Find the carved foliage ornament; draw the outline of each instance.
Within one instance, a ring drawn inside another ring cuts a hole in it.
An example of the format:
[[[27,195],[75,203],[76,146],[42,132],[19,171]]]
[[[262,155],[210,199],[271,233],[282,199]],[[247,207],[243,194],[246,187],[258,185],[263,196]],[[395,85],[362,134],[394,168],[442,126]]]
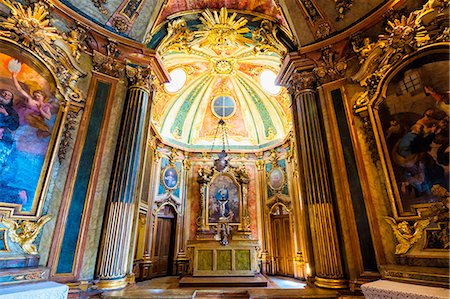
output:
[[[156,77],[152,74],[151,68],[134,67],[127,65],[126,68],[126,74],[128,78],[130,83],[130,87],[141,88],[151,91],[152,85]]]
[[[314,73],[312,72],[307,71],[303,71],[303,72],[294,73],[289,80],[288,87],[290,94],[296,97],[302,92],[308,89],[314,89],[314,88],[316,84],[316,77]]]
[[[329,48],[324,48],[322,52],[321,60],[318,62],[318,66],[313,70],[317,77],[319,82],[323,84],[329,82],[342,78],[347,67],[347,64],[344,57],[336,58],[336,52]]]
[[[353,49],[358,55],[362,65],[359,71],[351,78],[362,86],[366,87],[366,92],[361,95],[356,101],[354,108],[357,110],[367,106],[377,89],[379,84],[389,70],[406,55],[420,48],[430,44],[442,41],[448,41],[449,37],[448,12],[449,0],[430,0],[419,10],[413,11],[408,17],[402,16],[398,19],[392,21],[388,21],[388,26],[385,34],[380,35],[377,41],[371,43],[369,38],[365,38],[362,45],[353,44]]]

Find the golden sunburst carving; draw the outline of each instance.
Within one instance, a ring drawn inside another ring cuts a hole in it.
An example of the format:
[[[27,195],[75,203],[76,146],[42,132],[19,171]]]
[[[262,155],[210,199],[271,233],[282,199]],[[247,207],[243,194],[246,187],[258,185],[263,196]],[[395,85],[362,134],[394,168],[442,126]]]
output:
[[[49,46],[58,35],[55,27],[50,26],[50,21],[48,18],[48,11],[44,5],[37,3],[32,7],[24,8],[20,2],[12,2],[8,0],[4,0],[3,3],[11,9],[11,15],[4,21],[0,23],[0,26],[6,29],[6,31],[2,31],[1,35],[18,40],[22,40],[23,45],[27,47],[34,47],[39,44],[43,47],[42,43]]]
[[[228,14],[227,9],[223,7],[220,12],[216,11],[211,12],[208,8],[202,13],[200,29],[195,34],[199,39],[199,47],[210,47],[215,51],[221,53],[237,48],[246,44],[252,44],[253,40],[243,36],[251,30],[246,27],[247,21],[243,16],[236,21],[237,13],[233,13],[230,17]]]

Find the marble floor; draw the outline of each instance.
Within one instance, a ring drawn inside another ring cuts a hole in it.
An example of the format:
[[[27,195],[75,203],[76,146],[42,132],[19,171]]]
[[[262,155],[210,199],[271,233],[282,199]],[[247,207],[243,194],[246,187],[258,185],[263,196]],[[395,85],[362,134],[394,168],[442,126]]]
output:
[[[109,299],[128,298],[132,299],[141,298],[190,299],[269,299],[317,298],[339,298],[338,292],[331,290],[321,289],[305,285],[306,283],[292,278],[277,276],[271,276],[267,277],[268,281],[267,287],[247,287],[243,288],[229,287],[224,288],[210,287],[206,288],[192,287],[178,287],[180,277],[167,277],[155,278],[147,281],[141,282],[122,290],[103,293],[100,297]]]

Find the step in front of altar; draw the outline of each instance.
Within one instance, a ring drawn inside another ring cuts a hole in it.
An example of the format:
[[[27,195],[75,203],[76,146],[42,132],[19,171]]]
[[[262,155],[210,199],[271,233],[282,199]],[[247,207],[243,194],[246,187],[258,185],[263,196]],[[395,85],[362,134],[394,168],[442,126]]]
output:
[[[180,287],[266,287],[268,283],[267,279],[262,275],[256,275],[254,276],[236,276],[232,277],[228,276],[212,276],[214,277],[208,276],[203,277],[201,276],[186,276],[180,279],[179,284]]]

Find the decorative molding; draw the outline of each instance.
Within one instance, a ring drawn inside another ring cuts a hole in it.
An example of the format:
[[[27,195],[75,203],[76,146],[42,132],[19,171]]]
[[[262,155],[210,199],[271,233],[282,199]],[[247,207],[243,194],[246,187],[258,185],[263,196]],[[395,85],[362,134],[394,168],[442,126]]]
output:
[[[310,90],[315,88],[317,82],[314,72],[310,71],[304,71],[300,72],[294,72],[288,82],[288,89],[290,94],[295,98],[301,93],[305,91],[306,90],[310,89]]]
[[[122,61],[121,62],[118,58],[121,53],[118,48],[117,42],[113,40],[109,40],[108,44],[105,46],[106,50],[106,55],[94,50],[93,53],[93,67],[95,71],[106,74],[113,77],[118,78],[122,77],[124,75],[125,65]]]
[[[54,73],[59,83],[59,90],[66,99],[76,102],[85,102],[82,94],[76,86],[77,82],[79,78],[86,75],[78,66],[76,60],[71,56],[70,44],[65,41],[63,36],[58,33],[56,28],[51,26],[49,17],[52,4],[48,4],[44,2],[37,2],[29,6],[25,6],[16,1],[4,0],[2,3],[10,9],[10,15],[5,19],[0,22],[0,36],[11,40],[29,49],[45,62]]]
[[[449,0],[440,1],[430,0],[419,10],[414,11],[407,17],[403,15],[398,19],[392,21],[388,21],[388,26],[385,34],[379,35],[378,40],[371,43],[369,38],[365,38],[362,44],[353,43],[353,51],[358,54],[360,60],[361,66],[360,70],[351,78],[367,89],[356,101],[354,107],[356,111],[366,107],[377,92],[378,86],[381,81],[392,67],[410,53],[430,44],[440,42],[449,41],[449,37],[448,14],[445,13],[449,6]]]
[[[127,65],[126,68],[126,75],[130,83],[129,88],[141,88],[146,90],[149,91],[152,89],[152,84],[153,84],[156,77],[153,75],[152,71],[148,66],[147,68]]]
[[[320,39],[325,38],[331,34],[334,30],[329,21],[325,19],[324,14],[320,11],[319,7],[314,0],[297,0],[301,5],[302,11],[306,17],[309,26],[312,32],[315,37]],[[340,0],[335,0],[338,1]]]
[[[342,20],[343,19],[345,14],[349,11],[351,6],[352,6],[353,0],[335,0],[335,5],[336,11],[338,14],[338,18],[337,16],[336,21]]]
[[[272,52],[278,54],[282,58],[284,58],[288,50],[284,46],[282,42],[277,38],[278,27],[279,26],[267,20],[262,20],[259,28],[255,29],[252,33],[252,37],[256,44],[253,51],[255,54],[262,53]]]
[[[3,225],[7,227],[8,231],[8,235],[12,242],[18,243],[25,253],[32,254],[34,255],[38,253],[36,245],[32,244],[40,232],[42,227],[53,217],[49,215],[45,215],[35,222],[27,220],[13,220],[9,218],[3,217],[0,220]]]
[[[69,111],[67,115],[65,124],[64,125],[64,130],[61,137],[60,146],[58,150],[58,157],[60,164],[66,157],[66,155],[69,149],[70,144],[73,139],[72,134],[76,127],[77,123],[77,116],[80,110],[76,111]]]
[[[330,47],[325,47],[327,48],[322,49],[322,53],[320,61],[318,62],[318,66],[313,69],[313,71],[316,75],[320,84],[322,84],[334,81],[343,78],[345,70],[347,69],[347,65],[345,57],[337,57],[337,52]]]

